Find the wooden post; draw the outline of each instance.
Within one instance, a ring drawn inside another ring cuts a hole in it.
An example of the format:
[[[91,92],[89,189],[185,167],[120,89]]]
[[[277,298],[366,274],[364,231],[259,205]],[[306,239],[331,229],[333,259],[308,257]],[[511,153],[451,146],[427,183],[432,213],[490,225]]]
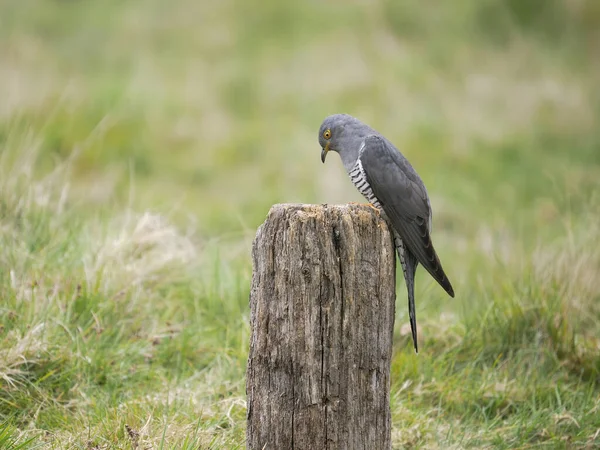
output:
[[[253,247],[253,277],[250,297],[251,319],[251,339],[247,373],[247,445],[250,450],[335,449],[358,449],[383,450],[391,448],[390,390],[390,370],[395,304],[395,254],[391,235],[385,222],[372,208],[362,205],[288,205],[273,205],[265,222],[258,230]]]

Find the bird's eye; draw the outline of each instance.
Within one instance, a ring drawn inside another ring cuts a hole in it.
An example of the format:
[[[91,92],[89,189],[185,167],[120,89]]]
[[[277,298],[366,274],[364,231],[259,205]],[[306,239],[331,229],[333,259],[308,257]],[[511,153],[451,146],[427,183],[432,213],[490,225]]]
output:
[[[330,139],[331,137],[331,133],[330,129],[328,129],[323,132],[323,137],[326,139]]]

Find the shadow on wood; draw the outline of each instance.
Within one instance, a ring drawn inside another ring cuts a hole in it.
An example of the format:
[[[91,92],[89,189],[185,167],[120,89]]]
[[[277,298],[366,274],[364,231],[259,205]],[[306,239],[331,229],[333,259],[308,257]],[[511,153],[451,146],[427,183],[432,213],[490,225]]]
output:
[[[360,205],[273,205],[265,222],[258,230],[253,247],[253,277],[250,297],[251,317],[251,339],[247,373],[247,446],[251,450],[312,449],[391,449],[391,429],[389,395],[395,296],[395,254],[391,235],[386,224],[372,208]]]

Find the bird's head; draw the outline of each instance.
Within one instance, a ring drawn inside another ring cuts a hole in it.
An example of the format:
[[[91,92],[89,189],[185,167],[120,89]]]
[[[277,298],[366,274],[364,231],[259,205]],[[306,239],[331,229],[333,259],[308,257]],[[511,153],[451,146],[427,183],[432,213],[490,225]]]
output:
[[[338,152],[344,148],[341,142],[345,127],[353,118],[345,114],[336,114],[327,117],[322,123],[319,130],[319,142],[322,148],[321,155],[321,159],[324,164],[328,151],[334,151]]]
[[[321,159],[324,164],[328,151],[334,151],[339,153],[345,166],[350,169],[358,156],[358,150],[362,142],[366,136],[375,132],[369,127],[357,119],[347,114],[336,114],[326,117],[320,126],[318,139],[322,149],[321,154]]]

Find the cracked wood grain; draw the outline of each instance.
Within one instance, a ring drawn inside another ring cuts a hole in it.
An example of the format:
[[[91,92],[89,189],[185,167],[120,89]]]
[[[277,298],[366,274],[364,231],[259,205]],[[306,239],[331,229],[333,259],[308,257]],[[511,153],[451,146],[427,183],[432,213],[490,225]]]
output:
[[[359,205],[306,205],[284,204],[273,206],[256,236],[252,249],[253,273],[250,300],[251,340],[247,371],[247,445],[250,450],[311,449],[391,449],[391,427],[389,398],[395,294],[395,256],[392,238],[386,224],[372,208]]]

